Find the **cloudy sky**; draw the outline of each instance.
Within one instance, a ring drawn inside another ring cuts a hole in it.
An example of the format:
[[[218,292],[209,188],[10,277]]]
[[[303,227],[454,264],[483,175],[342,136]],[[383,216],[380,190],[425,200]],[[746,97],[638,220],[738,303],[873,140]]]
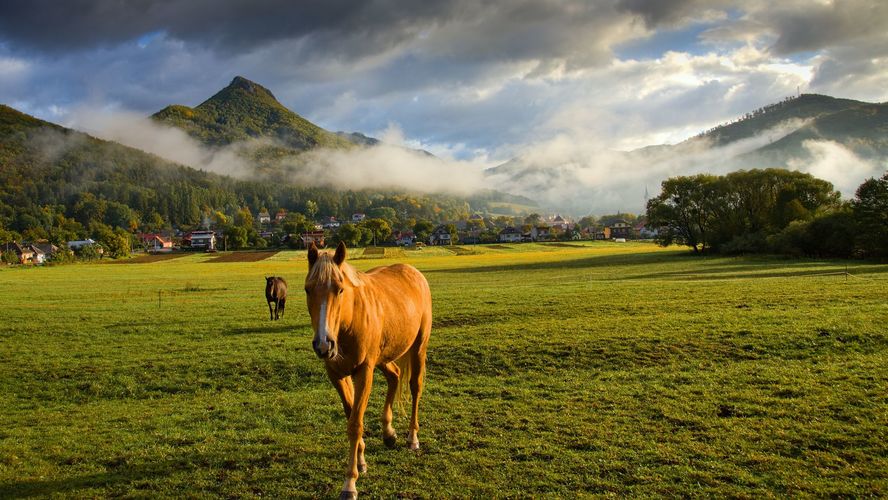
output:
[[[289,0],[134,0],[2,1],[0,20],[0,101],[50,121],[70,124],[72,111],[87,106],[149,114],[171,103],[195,106],[240,74],[271,89],[283,104],[326,128],[375,134],[394,129],[409,142],[446,157],[492,165],[510,158],[528,145],[567,135],[622,150],[658,143],[676,143],[702,130],[801,91],[882,102],[888,99],[888,3],[883,0],[748,0],[588,0],[449,0],[330,0],[293,2]]]

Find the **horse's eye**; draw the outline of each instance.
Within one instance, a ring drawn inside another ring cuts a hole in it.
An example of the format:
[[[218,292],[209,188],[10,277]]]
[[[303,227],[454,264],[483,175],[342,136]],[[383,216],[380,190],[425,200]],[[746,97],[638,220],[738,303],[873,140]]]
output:
[[[307,286],[305,289],[306,294],[309,294],[310,292],[310,290]]]
[[[344,290],[345,289],[341,289],[341,287],[338,291],[338,295],[342,295],[342,294]]]

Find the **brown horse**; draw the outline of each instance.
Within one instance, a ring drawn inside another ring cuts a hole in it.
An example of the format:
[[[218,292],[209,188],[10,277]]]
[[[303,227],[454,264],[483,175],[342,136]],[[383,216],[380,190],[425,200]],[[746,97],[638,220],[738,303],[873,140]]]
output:
[[[268,304],[270,316],[270,320],[276,320],[283,317],[287,294],[287,284],[285,279],[281,277],[266,277],[266,288],[265,293]],[[272,311],[272,304],[274,304],[274,308]]]
[[[366,472],[363,435],[363,418],[371,390],[374,368],[379,368],[386,378],[388,389],[381,418],[384,442],[389,446],[394,446],[397,436],[392,424],[392,406],[402,382],[408,378],[412,399],[412,411],[407,440],[410,449],[419,449],[418,405],[422,389],[427,347],[432,323],[432,306],[429,286],[423,275],[412,266],[400,264],[376,268],[365,273],[358,272],[346,262],[346,246],[341,242],[334,253],[322,253],[312,244],[308,251],[309,270],[305,283],[308,308],[314,332],[313,349],[324,362],[328,376],[340,396],[347,420],[350,454],[346,477],[340,498],[357,498],[356,482],[359,472]]]

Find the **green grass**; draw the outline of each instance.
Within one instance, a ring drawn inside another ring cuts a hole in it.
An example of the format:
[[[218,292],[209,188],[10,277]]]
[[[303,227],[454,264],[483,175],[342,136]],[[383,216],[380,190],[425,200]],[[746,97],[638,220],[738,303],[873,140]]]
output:
[[[572,247],[532,244],[472,247],[466,256],[430,248],[398,254],[427,274],[433,293],[435,316],[421,417],[421,452],[385,448],[378,434],[384,379],[378,375],[366,420],[368,473],[357,482],[360,494],[374,497],[521,496],[884,496],[888,488],[888,266],[862,262],[706,257],[644,244],[595,243]],[[211,496],[329,497],[338,494],[346,461],[345,423],[337,397],[310,348],[311,332],[300,289],[306,264],[303,252],[283,252],[260,262],[207,263],[212,256],[197,254],[163,262],[113,266],[99,264],[0,270],[0,497]],[[287,277],[292,293],[284,320],[270,323],[263,295],[266,274]],[[353,262],[360,270],[396,261],[387,257]],[[406,434],[406,416],[395,418],[401,438]]]

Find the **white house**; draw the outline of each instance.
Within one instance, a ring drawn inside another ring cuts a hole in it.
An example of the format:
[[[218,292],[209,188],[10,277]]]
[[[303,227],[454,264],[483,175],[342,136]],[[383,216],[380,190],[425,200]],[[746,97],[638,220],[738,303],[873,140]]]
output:
[[[212,231],[194,231],[190,233],[190,244],[191,248],[198,248],[211,250],[215,250],[216,246],[216,234]]]
[[[520,231],[514,227],[510,226],[500,231],[498,235],[498,242],[520,242],[522,239],[522,235]]]
[[[71,250],[78,250],[86,246],[92,245],[96,245],[97,242],[91,239],[87,239],[85,240],[75,240],[66,242],[68,246]]]

